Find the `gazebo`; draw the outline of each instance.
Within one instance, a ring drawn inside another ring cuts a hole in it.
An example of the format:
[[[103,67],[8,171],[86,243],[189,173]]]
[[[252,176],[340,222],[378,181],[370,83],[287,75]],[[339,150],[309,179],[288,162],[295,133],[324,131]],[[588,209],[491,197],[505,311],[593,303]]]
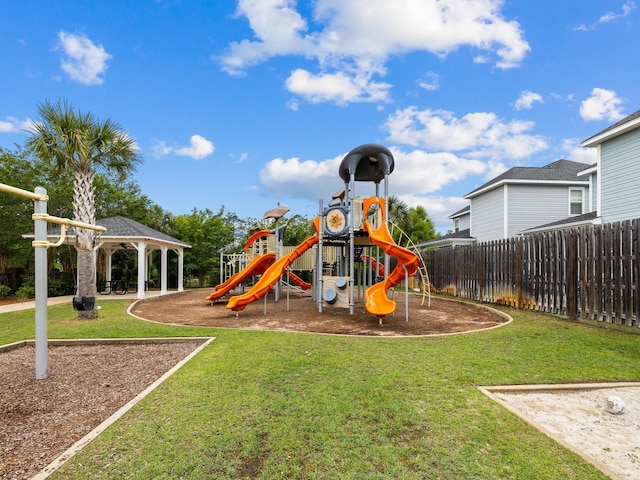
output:
[[[138,267],[137,282],[137,298],[145,298],[146,283],[148,276],[149,254],[155,250],[159,250],[161,254],[160,283],[160,294],[167,294],[167,287],[168,253],[170,249],[178,255],[177,275],[178,279],[178,291],[183,291],[183,285],[184,249],[192,246],[175,238],[146,226],[133,220],[120,216],[116,216],[97,220],[96,225],[106,227],[106,232],[97,237],[94,248],[96,255],[101,248],[106,254],[105,275],[105,281],[112,282],[112,256],[115,251],[130,248],[134,248],[137,252],[137,263]],[[73,245],[76,240],[75,232],[72,226],[68,231],[65,243]],[[54,240],[60,236],[58,228],[47,233],[49,237]]]

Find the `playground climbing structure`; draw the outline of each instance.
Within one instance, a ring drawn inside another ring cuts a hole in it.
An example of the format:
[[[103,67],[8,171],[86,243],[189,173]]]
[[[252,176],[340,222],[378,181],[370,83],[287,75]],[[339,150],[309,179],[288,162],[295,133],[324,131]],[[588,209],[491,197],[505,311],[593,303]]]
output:
[[[423,295],[423,302],[428,293],[428,276],[421,257],[409,242],[401,246],[403,233],[394,227],[388,219],[388,180],[395,167],[393,155],[387,148],[376,144],[366,144],[351,150],[344,158],[339,168],[339,174],[344,183],[344,189],[334,195],[326,208],[319,201],[319,213],[314,222],[315,234],[306,239],[299,245],[280,255],[277,251],[277,241],[280,237],[278,227],[273,231],[264,230],[251,236],[245,247],[245,253],[257,241],[274,236],[276,240],[276,253],[261,251],[259,246],[251,259],[246,254],[240,269],[220,284],[206,299],[214,300],[222,297],[250,277],[259,273],[260,277],[248,291],[232,296],[225,307],[238,312],[280,285],[284,276],[303,288],[309,288],[320,312],[324,306],[332,305],[347,308],[352,315],[357,301],[364,301],[367,311],[381,319],[396,312],[396,303],[393,297],[395,288],[404,281],[406,294],[410,287],[410,279],[418,275],[418,289]],[[314,279],[308,284],[294,274],[291,267],[303,259]],[[375,194],[362,199],[356,192],[357,182],[374,183]]]

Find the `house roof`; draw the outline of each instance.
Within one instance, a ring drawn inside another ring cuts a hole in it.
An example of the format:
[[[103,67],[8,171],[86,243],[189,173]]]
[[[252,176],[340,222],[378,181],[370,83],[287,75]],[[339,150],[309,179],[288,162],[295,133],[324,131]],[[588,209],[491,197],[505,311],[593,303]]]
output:
[[[585,185],[589,182],[578,178],[578,173],[588,168],[587,164],[561,159],[542,167],[514,167],[508,170],[469,193],[464,198],[471,198],[484,192],[505,184],[514,183],[556,183]]]
[[[639,110],[617,122],[585,140],[581,144],[582,147],[594,147],[606,141],[623,134],[640,126],[640,110]]]
[[[476,239],[470,236],[470,229],[465,229],[456,232],[452,232],[438,238],[415,245],[417,249],[430,247],[440,247],[460,245],[475,243]]]
[[[452,219],[459,216],[470,213],[470,205],[468,205],[450,215],[448,218]]]
[[[563,229],[585,225],[593,224],[597,218],[597,212],[593,211],[585,214],[573,216],[528,229],[521,232],[521,234],[526,234]]]

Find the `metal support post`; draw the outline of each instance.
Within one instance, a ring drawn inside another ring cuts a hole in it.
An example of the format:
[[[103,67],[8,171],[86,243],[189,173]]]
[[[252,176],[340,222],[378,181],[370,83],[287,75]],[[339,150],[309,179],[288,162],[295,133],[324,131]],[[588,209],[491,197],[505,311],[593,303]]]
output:
[[[47,265],[47,221],[41,218],[36,218],[34,221],[34,230],[36,245],[34,248],[35,260],[35,349],[36,379],[46,379],[48,376],[48,317],[47,304],[48,288]],[[42,199],[46,198],[47,192],[43,187],[36,187],[34,192],[42,198],[34,200],[34,213],[47,215],[47,201]]]

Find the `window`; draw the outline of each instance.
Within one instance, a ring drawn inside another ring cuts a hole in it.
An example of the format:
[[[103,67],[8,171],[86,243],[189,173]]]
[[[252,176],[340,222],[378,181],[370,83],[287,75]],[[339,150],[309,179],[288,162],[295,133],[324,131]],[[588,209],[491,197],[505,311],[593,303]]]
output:
[[[460,229],[460,220],[459,218],[455,218],[453,221],[454,227],[454,232],[458,232]]]
[[[579,215],[583,213],[583,203],[584,189],[570,189],[570,215]]]

